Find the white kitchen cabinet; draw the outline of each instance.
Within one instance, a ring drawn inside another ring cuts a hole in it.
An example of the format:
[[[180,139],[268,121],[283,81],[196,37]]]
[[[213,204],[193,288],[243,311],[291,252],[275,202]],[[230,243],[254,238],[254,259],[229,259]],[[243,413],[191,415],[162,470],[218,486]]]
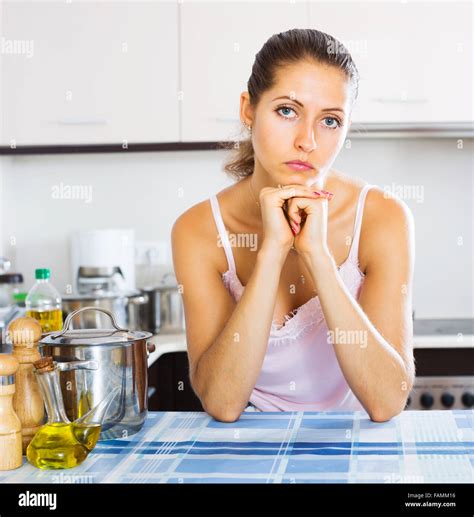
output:
[[[247,90],[247,82],[251,74],[251,68],[256,54],[268,38],[273,34],[293,28],[304,28],[308,26],[307,2],[224,2],[196,2],[180,4],[181,16],[182,137],[182,141],[212,141],[231,140],[237,137],[242,126],[239,119],[240,93]]]
[[[142,2],[33,2],[10,1],[1,3],[1,28],[3,50],[0,54],[2,76],[1,83],[1,145],[10,146],[13,141],[18,145],[96,144],[132,142],[175,142],[179,140],[178,33],[178,2],[161,0]],[[17,53],[5,50],[9,44]],[[19,50],[27,50],[30,42],[30,55]]]
[[[417,123],[467,123],[473,120],[472,99],[472,4],[468,2],[331,2],[310,1],[310,26],[331,34],[346,44],[354,59],[361,75],[359,98],[353,113],[353,122],[410,124]]]

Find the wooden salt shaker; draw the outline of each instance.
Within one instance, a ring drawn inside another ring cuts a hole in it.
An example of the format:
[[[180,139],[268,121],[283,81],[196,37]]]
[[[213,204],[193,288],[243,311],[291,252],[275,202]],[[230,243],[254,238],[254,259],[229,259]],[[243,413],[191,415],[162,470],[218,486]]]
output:
[[[0,471],[16,469],[22,465],[22,444],[21,423],[13,408],[12,399],[15,392],[15,374],[19,368],[19,363],[17,359],[9,354],[0,354]]]
[[[42,359],[37,346],[42,334],[41,324],[36,319],[29,317],[21,317],[12,321],[8,328],[8,335],[13,346],[13,356],[17,358],[20,364],[16,377],[16,388],[13,400],[13,406],[22,426],[22,449],[24,454],[29,443],[44,422],[44,403],[34,372],[33,362]]]

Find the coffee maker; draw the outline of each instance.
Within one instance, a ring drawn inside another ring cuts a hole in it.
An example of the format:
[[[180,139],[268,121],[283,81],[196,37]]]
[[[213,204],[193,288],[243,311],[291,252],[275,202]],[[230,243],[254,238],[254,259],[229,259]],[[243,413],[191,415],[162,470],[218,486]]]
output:
[[[98,229],[82,230],[72,234],[71,243],[71,261],[74,290],[79,293],[84,292],[88,285],[101,283],[115,285],[119,292],[126,292],[135,291],[135,260],[134,229],[111,229]]]

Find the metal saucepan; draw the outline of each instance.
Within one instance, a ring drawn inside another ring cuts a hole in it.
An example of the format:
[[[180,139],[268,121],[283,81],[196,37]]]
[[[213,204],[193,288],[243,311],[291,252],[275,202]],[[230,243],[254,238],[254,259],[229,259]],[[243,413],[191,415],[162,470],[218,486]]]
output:
[[[144,293],[137,291],[124,294],[79,294],[63,295],[62,300],[62,308],[64,316],[67,316],[73,312],[77,312],[71,323],[71,328],[78,329],[96,328],[94,329],[106,328],[110,325],[108,317],[101,312],[85,312],[77,313],[78,310],[87,307],[95,307],[113,313],[119,325],[132,330],[145,330],[153,332],[156,330],[147,326],[150,320],[149,313],[149,297]]]
[[[141,429],[147,415],[148,402],[147,393],[147,344],[150,351],[154,350],[154,345],[146,341],[153,335],[149,332],[128,330],[119,326],[112,312],[99,307],[84,307],[69,314],[61,331],[48,334],[39,341],[41,356],[52,356],[57,363],[61,372],[61,388],[68,419],[75,420],[97,405],[112,389],[119,388],[119,394],[109,408],[102,427],[101,440],[128,436],[137,432]],[[74,317],[85,312],[100,312],[106,314],[112,322],[113,328],[71,329],[70,325]]]
[[[142,289],[149,299],[149,308],[148,312],[149,320],[144,328],[152,332],[162,334],[179,334],[185,332],[185,326],[184,309],[181,294],[174,273],[170,272],[163,276],[161,283],[155,287],[150,287]]]

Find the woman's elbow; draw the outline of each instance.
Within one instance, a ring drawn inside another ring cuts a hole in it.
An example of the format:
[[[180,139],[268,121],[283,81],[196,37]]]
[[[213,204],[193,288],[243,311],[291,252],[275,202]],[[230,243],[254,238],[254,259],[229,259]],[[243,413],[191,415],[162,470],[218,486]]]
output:
[[[370,418],[373,422],[382,423],[390,420],[402,412],[406,405],[406,400],[402,405],[398,405],[392,408],[384,406],[379,406],[369,411],[367,411]]]
[[[233,405],[228,405],[220,403],[218,404],[213,404],[208,401],[203,400],[202,403],[205,412],[216,420],[222,422],[229,423],[237,421],[240,417],[242,410]]]
[[[234,410],[224,410],[226,409],[212,410],[207,409],[204,407],[206,413],[216,420],[226,423],[236,422],[240,417],[241,413]]]
[[[217,414],[216,416],[210,415],[216,420],[226,423],[231,423],[236,421],[239,420],[241,413],[227,413],[223,414]]]
[[[396,415],[380,412],[369,412],[369,416],[372,421],[378,423],[380,423],[388,421]]]
[[[234,403],[224,401],[221,399],[214,396],[209,392],[198,395],[204,410],[207,414],[215,419],[215,420],[228,423],[237,421],[242,413],[243,409]],[[193,391],[197,394],[196,390]]]

